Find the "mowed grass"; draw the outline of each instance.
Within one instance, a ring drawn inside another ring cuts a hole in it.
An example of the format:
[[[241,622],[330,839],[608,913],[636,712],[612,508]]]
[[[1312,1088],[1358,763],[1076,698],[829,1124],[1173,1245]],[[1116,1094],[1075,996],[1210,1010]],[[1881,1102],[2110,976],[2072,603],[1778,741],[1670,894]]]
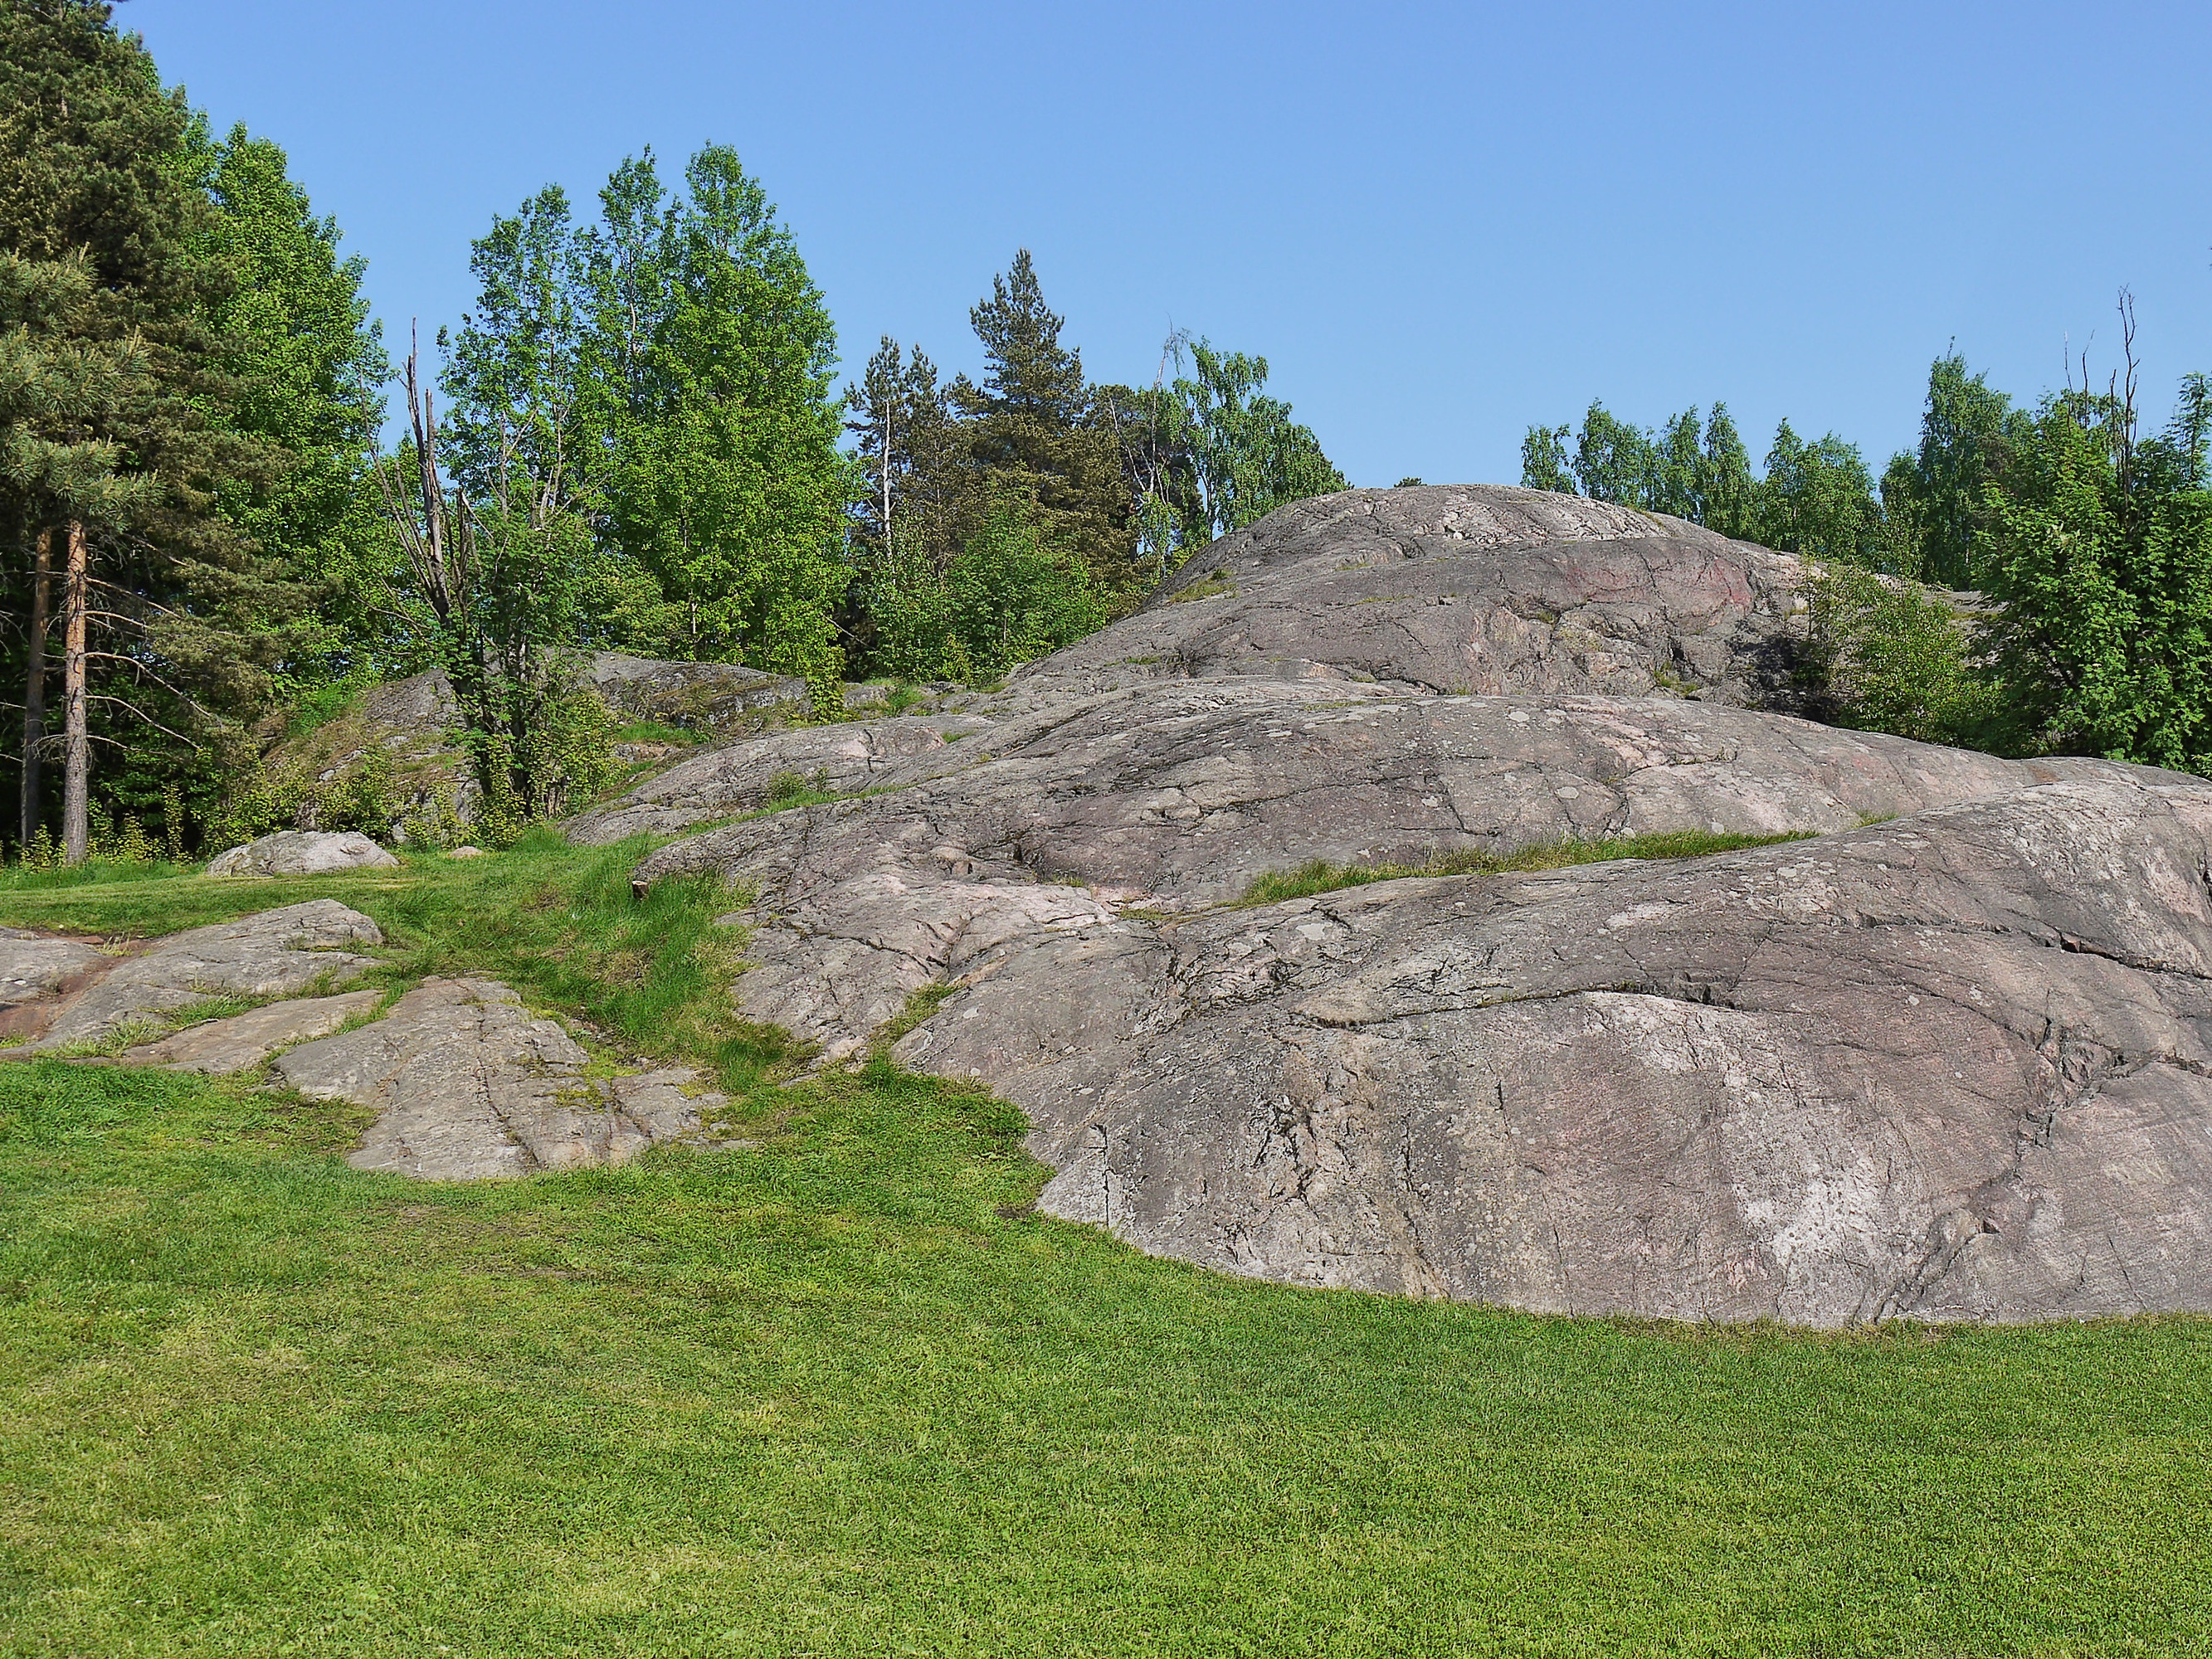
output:
[[[1837,1334],[1639,1326],[1261,1285],[1155,1260],[1029,1211],[1044,1173],[1020,1151],[1018,1115],[986,1096],[884,1067],[793,1087],[746,1029],[673,1008],[679,981],[713,990],[727,973],[710,888],[628,897],[628,856],[538,847],[499,859],[297,884],[359,902],[394,933],[402,964],[502,971],[632,1044],[659,1021],[743,1089],[758,1145],[497,1185],[426,1186],[344,1167],[358,1115],[234,1083],[48,1062],[0,1064],[0,1650],[11,1654],[2081,1654],[2191,1652],[2212,1643],[2212,1323],[2198,1321]],[[188,921],[275,902],[277,887],[173,880],[0,892],[0,920],[119,927],[129,915]]]

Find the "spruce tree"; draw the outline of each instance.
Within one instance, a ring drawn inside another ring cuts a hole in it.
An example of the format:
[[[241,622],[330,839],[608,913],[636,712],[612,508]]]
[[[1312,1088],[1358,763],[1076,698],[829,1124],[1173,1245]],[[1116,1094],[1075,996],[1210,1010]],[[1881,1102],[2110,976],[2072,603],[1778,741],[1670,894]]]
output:
[[[1035,501],[1044,539],[1073,546],[1097,586],[1125,605],[1133,601],[1140,574],[1135,561],[1134,502],[1126,484],[1112,410],[1099,405],[1085,378],[1079,351],[1060,344],[1064,319],[1047,307],[1030,252],[1019,249],[1009,271],[994,276],[992,295],[970,309],[971,324],[984,349],[987,368],[980,386],[961,376],[949,390],[950,402],[969,423],[969,447],[977,471],[972,518],[977,523],[1010,493]]]
[[[210,252],[211,204],[190,176],[191,116],[180,94],[166,92],[141,45],[113,30],[107,7],[84,0],[6,0],[0,3],[0,250],[15,260],[4,318],[18,352],[48,367],[4,411],[9,469],[1,483],[30,583],[40,532],[61,544],[65,854],[74,860],[87,854],[89,742],[97,736],[124,747],[197,718],[250,708],[276,649],[257,620],[303,609],[219,506],[222,484],[270,477],[280,465],[268,447],[228,425],[238,388],[224,370],[217,318],[229,291],[228,271]],[[96,627],[112,647],[95,658],[88,635]]]

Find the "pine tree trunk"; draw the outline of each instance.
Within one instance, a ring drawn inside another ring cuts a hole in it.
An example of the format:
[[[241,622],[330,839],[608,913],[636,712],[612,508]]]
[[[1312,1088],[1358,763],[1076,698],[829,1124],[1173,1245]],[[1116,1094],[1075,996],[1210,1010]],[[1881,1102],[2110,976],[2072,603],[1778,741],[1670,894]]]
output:
[[[24,729],[21,792],[20,851],[27,853],[42,819],[42,765],[45,735],[46,647],[51,597],[52,533],[51,528],[40,531],[33,580],[24,708]]]
[[[64,767],[63,854],[64,865],[81,865],[88,856],[88,747],[86,718],[86,634],[88,597],[86,535],[82,524],[73,520],[69,526],[64,595]]]

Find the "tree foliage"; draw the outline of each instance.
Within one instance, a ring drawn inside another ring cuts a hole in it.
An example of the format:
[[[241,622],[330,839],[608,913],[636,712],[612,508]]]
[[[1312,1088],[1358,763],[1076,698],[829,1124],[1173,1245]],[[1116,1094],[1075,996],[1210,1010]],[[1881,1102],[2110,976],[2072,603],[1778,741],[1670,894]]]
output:
[[[1215,349],[1208,341],[1178,332],[1167,345],[1178,372],[1173,380],[1133,398],[1136,418],[1123,440],[1139,472],[1139,515],[1146,549],[1162,568],[1171,568],[1189,553],[1219,536],[1255,522],[1285,504],[1349,487],[1310,428],[1292,420],[1291,404],[1261,392],[1270,369],[1266,359]]]
[[[2082,752],[2195,772],[2212,772],[2212,492],[2207,489],[2208,384],[2201,374],[2188,377],[2179,412],[2162,435],[2138,441],[2130,363],[2125,390],[2099,396],[2076,390],[2050,397],[1992,464],[1972,556],[1998,605],[1987,629],[1993,673],[2004,688],[2007,736],[2014,747]]]
[[[967,678],[958,659],[915,653],[915,597],[988,547],[992,568],[1019,568],[1036,589],[1030,615],[1061,619],[1016,635],[1058,645],[1079,617],[1087,629],[1135,605],[1147,586],[1198,547],[1290,501],[1346,487],[1310,429],[1293,421],[1289,404],[1264,394],[1267,362],[1177,334],[1168,341],[1157,383],[1142,391],[1086,380],[1079,351],[1061,343],[1065,320],[1047,305],[1032,258],[1024,249],[970,313],[987,368],[981,384],[962,376],[943,385],[929,356],[885,337],[846,396],[859,463],[851,532],[857,580],[842,622],[867,672],[912,675],[937,661],[930,678]],[[1012,519],[1027,519],[1036,551],[1007,562]],[[1042,588],[1058,580],[1066,591],[1048,599]],[[927,638],[950,640],[954,635],[933,625]]]
[[[224,256],[219,209],[199,179],[200,131],[181,94],[165,91],[143,46],[112,28],[106,7],[77,0],[0,6],[0,252],[9,262],[0,322],[12,371],[0,395],[0,510],[20,560],[11,574],[20,593],[40,581],[31,550],[60,538],[83,551],[84,579],[69,580],[64,601],[64,845],[82,854],[93,747],[132,760],[138,789],[188,769],[181,757],[239,727],[271,694],[271,671],[300,641],[313,606],[282,560],[263,550],[238,506],[264,496],[287,469],[288,455],[256,427],[237,368],[252,347],[237,329],[240,273]],[[27,633],[13,643],[18,667],[40,653]],[[27,799],[27,819],[41,818],[42,803]]]

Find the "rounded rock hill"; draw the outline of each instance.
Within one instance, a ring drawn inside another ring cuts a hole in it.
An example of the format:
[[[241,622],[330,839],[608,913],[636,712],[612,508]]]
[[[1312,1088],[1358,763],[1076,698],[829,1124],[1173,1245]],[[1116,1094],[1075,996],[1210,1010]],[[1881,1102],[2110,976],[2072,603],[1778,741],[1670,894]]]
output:
[[[1816,725],[1788,712],[1804,617],[1799,562],[1668,518],[1517,489],[1430,487],[1346,492],[1290,507],[1206,550],[1133,616],[1018,673],[1003,691],[925,715],[769,732],[698,756],[569,827],[580,841],[696,831],[646,859],[635,879],[710,871],[756,885],[740,1005],[842,1055],[894,1036],[902,1064],[984,1082],[1029,1113],[1049,1213],[1097,1223],[1146,1249],[1285,1282],[1469,1298],[1540,1310],[1833,1325],[1896,1317],[2013,1321],[2212,1307],[2212,787],[2193,778],[2082,759],[2009,760]],[[1604,841],[1681,834],[1808,837],[1694,857],[1569,864]],[[1319,892],[1254,903],[1253,882],[1320,861]],[[1373,865],[1468,872],[1352,881]],[[767,810],[795,774],[814,804]]]

